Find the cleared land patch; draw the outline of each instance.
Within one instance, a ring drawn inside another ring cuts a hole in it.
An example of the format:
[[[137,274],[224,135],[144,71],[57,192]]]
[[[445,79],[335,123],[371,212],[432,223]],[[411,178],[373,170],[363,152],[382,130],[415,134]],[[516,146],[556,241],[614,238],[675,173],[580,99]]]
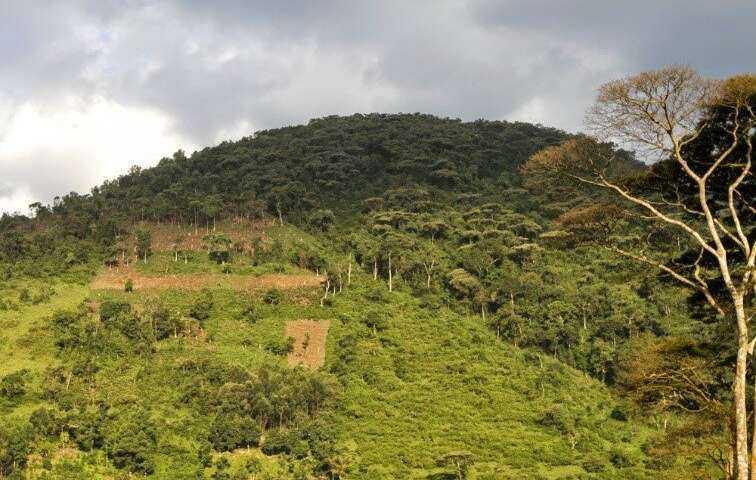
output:
[[[175,246],[181,250],[192,251],[201,251],[205,249],[202,239],[209,233],[224,233],[233,243],[242,243],[248,249],[253,238],[267,239],[265,229],[271,226],[272,222],[263,220],[251,221],[244,219],[235,219],[218,222],[214,230],[211,224],[199,227],[195,227],[179,224],[146,222],[141,224],[149,230],[152,236],[151,249],[156,252],[172,252]],[[130,236],[126,241],[129,252],[134,252],[134,238]]]
[[[197,290],[222,287],[229,288],[240,291],[251,291],[275,288],[282,289],[315,288],[320,286],[323,278],[312,274],[297,274],[293,275],[277,274],[269,274],[258,276],[249,275],[205,273],[191,274],[178,274],[159,276],[150,276],[142,274],[131,268],[119,268],[103,271],[94,278],[90,286],[94,290],[123,290],[126,280],[131,279],[135,289],[153,289],[157,290],[176,289]]]
[[[310,320],[288,321],[285,328],[285,336],[294,338],[293,351],[289,354],[287,358],[289,366],[294,366],[302,364],[312,369],[317,369],[323,366],[325,361],[326,344],[327,335],[330,324],[329,320],[318,321]]]

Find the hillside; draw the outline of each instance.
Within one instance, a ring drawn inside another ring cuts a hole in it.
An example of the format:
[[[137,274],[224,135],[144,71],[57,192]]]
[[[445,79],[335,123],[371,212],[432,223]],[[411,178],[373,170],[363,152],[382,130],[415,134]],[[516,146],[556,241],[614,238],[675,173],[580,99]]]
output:
[[[2,413],[10,422],[0,430],[0,474],[25,478],[120,478],[129,472],[154,478],[563,479],[716,478],[717,466],[707,458],[725,434],[717,411],[704,408],[701,398],[676,385],[661,397],[642,379],[664,362],[680,362],[701,373],[706,395],[723,395],[726,369],[706,355],[716,347],[716,327],[690,313],[689,297],[654,272],[617,257],[586,239],[607,228],[603,221],[575,221],[587,207],[610,213],[601,198],[575,189],[549,187],[520,168],[534,152],[569,138],[563,131],[521,123],[479,121],[468,123],[422,115],[368,115],[316,119],[306,125],[266,131],[187,155],[180,151],[150,169],[136,169],[83,195],[71,193],[49,206],[37,205],[35,218],[3,216],[0,222],[0,294]],[[631,240],[639,234],[631,218],[611,222],[612,234]],[[621,171],[640,176],[645,170],[625,153]]]

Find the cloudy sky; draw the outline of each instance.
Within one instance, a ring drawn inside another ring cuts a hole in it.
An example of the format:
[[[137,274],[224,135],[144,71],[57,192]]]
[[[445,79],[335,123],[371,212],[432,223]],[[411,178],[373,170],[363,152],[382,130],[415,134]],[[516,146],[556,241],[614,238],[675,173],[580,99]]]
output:
[[[385,0],[381,1],[341,0],[191,0],[159,1],[137,0],[0,0],[0,211],[26,211],[26,205],[75,190],[85,192],[104,179],[123,173],[132,165],[150,166],[179,148],[187,150],[251,134],[255,130],[305,122],[312,117],[359,112],[424,112],[470,120],[481,118],[532,121],[573,131],[581,128],[583,112],[601,83],[627,74],[672,63],[687,63],[706,75],[721,77],[744,71],[756,71],[756,2],[752,0],[636,0],[623,2],[599,0]]]

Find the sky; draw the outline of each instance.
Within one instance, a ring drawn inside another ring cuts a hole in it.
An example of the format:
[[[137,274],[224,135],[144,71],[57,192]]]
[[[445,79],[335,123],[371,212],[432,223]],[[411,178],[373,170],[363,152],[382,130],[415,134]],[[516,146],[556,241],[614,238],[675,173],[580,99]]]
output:
[[[598,87],[607,81],[669,64],[688,64],[706,76],[721,78],[738,73],[756,71],[756,0],[569,0],[289,0],[180,0],[168,1],[126,0],[0,0],[0,212],[26,212],[30,202],[46,202],[72,191],[85,192],[106,179],[125,173],[131,165],[151,166],[180,148],[188,152],[226,140],[236,140],[257,130],[303,123],[324,115],[376,112],[419,112],[464,119],[521,120],[578,132]]]

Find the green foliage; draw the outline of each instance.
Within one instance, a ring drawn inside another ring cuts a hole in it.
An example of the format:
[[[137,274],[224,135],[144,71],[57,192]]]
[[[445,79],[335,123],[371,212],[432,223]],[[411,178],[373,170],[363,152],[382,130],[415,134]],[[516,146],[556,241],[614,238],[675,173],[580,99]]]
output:
[[[335,219],[335,214],[330,210],[324,209],[322,210],[317,210],[310,214],[308,218],[308,223],[311,227],[317,231],[324,232],[328,231],[334,223]]]
[[[0,426],[0,477],[9,478],[23,478],[21,474],[27,462],[27,457],[31,450],[31,443],[27,428],[7,422],[3,422]]]
[[[152,237],[151,231],[145,228],[137,228],[134,232],[135,239],[136,245],[136,255],[146,263],[148,255],[150,255],[151,251]]]
[[[267,290],[263,296],[263,301],[270,305],[276,305],[280,303],[283,297],[282,292],[278,289],[273,289]]]
[[[231,254],[232,240],[227,235],[220,233],[207,234],[203,239],[203,243],[207,249],[209,258],[219,264],[224,264],[231,260]]]
[[[110,322],[120,315],[128,315],[131,311],[131,304],[124,301],[115,301],[109,300],[104,302],[100,306],[100,320],[106,324]]]
[[[31,413],[29,421],[31,427],[31,431],[36,435],[42,437],[54,437],[59,435],[64,429],[65,423],[59,412],[53,409],[41,407]]]
[[[215,417],[210,428],[209,440],[216,451],[231,451],[238,448],[256,447],[260,439],[260,429],[258,421],[251,417],[247,417],[240,415],[230,415],[222,414]]]
[[[276,339],[268,341],[265,346],[265,349],[275,355],[280,356],[285,356],[292,352],[294,347],[294,337],[287,337],[283,339]]]
[[[544,179],[519,168],[534,151],[566,139],[564,132],[520,123],[452,120],[422,115],[372,115],[315,119],[307,125],[260,132],[252,137],[164,160],[155,168],[133,171],[84,195],[68,194],[36,220],[7,216],[0,218],[0,316],[5,377],[30,366],[26,392],[5,405],[14,416],[28,418],[30,442],[0,435],[1,474],[20,474],[29,452],[46,457],[56,447],[75,445],[81,455],[40,467],[51,478],[119,478],[129,473],[157,478],[518,478],[654,478],[674,472],[696,479],[712,472],[702,448],[677,457],[666,443],[725,440],[721,421],[691,429],[682,412],[703,407],[717,413],[727,404],[725,350],[717,350],[718,324],[691,317],[685,297],[665,281],[592,245],[594,236],[633,241],[638,226],[598,200],[557,184],[545,189]],[[86,291],[85,287],[99,262],[117,268],[134,243],[142,264],[133,265],[140,275],[256,275],[318,272],[331,288],[320,309],[323,289],[283,288],[243,295],[219,284],[205,291],[144,289],[134,296],[131,279],[121,291]],[[288,320],[329,320],[325,366],[318,372],[283,366],[295,343],[283,334]],[[674,441],[646,423],[655,419],[649,412],[664,416]],[[208,255],[178,247],[203,236]],[[179,225],[186,238],[161,235],[160,224]],[[228,228],[242,217],[259,221],[243,233]],[[667,231],[653,240],[676,249]],[[661,383],[647,381],[660,371],[674,373]],[[698,382],[691,388],[681,375],[692,370]],[[44,284],[66,280],[49,291]],[[89,294],[89,306],[75,307]]]
[[[25,369],[20,370],[4,376],[0,380],[0,395],[5,398],[11,400],[15,400],[26,392],[26,379],[29,372]]]
[[[210,318],[213,307],[213,297],[211,291],[203,291],[198,297],[191,306],[188,315],[200,322],[203,322]]]
[[[153,472],[155,468],[153,457],[155,449],[157,436],[154,428],[146,412],[137,408],[119,412],[106,422],[103,428],[103,436],[106,453],[116,467],[137,473],[149,474]]]

